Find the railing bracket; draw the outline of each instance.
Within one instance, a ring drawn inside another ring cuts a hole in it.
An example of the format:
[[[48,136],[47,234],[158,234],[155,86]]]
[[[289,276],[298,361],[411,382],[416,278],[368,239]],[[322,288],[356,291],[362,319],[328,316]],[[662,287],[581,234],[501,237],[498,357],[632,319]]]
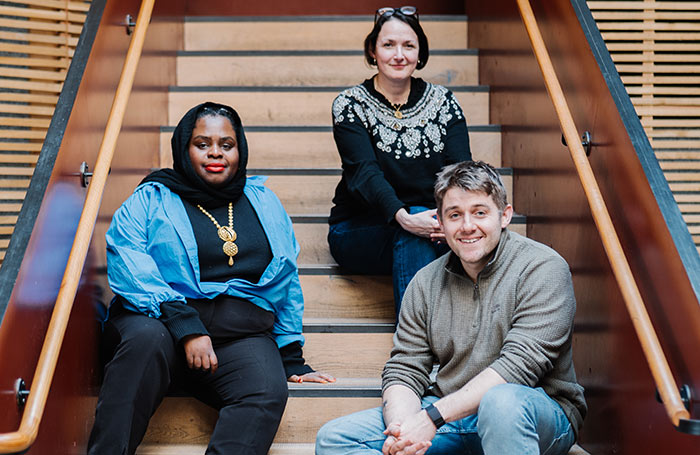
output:
[[[126,30],[126,34],[130,36],[133,32],[135,25],[136,25],[133,17],[131,14],[127,14],[124,22],[123,25],[125,25]]]
[[[590,156],[593,144],[591,135],[589,131],[585,131],[581,138],[581,143],[586,153],[587,158]],[[563,133],[561,136],[561,141],[564,146],[568,146],[567,145],[566,139]]]
[[[686,409],[689,411],[691,410],[691,407],[693,400],[691,387],[686,384],[681,386],[679,391],[681,399]]]
[[[86,162],[82,162],[80,166],[80,173],[79,173],[81,181],[81,185],[82,187],[86,187],[89,185],[89,181],[93,174],[92,172],[89,172],[89,167],[87,163]]]
[[[23,379],[22,378],[18,378],[15,383],[16,400],[18,408],[22,409],[26,403],[29,392]]]
[[[592,142],[591,135],[589,131],[585,131],[582,136],[582,145],[586,153],[586,156],[589,157],[591,153],[592,147]]]

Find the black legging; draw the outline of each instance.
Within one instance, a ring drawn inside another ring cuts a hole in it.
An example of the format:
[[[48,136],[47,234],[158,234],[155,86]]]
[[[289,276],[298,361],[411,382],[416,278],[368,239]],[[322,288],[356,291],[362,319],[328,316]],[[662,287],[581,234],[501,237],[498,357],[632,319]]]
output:
[[[286,404],[288,389],[279,351],[273,339],[267,334],[252,335],[215,344],[214,348],[219,364],[215,374],[187,369],[182,348],[177,347],[166,327],[159,320],[135,313],[122,311],[110,317],[105,327],[104,340],[108,346],[115,346],[113,358],[105,365],[105,376],[98,400],[95,422],[88,445],[88,455],[115,455],[134,454],[146,431],[149,421],[172,382],[181,383],[197,398],[220,410],[219,417],[205,454],[267,454],[275,435]]]

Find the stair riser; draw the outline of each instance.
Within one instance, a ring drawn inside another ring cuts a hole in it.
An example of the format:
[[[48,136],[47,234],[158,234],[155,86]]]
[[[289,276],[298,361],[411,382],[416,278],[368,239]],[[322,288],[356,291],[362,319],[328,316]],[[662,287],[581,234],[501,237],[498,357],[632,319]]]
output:
[[[165,399],[152,418],[143,443],[148,444],[207,444],[217,417],[217,412],[194,399],[173,397]],[[358,397],[340,398],[336,397],[324,398],[297,398],[293,397],[288,400],[286,409],[275,439],[276,443],[292,443],[313,442],[320,427],[329,420],[358,411],[382,405],[380,398],[362,398]]]
[[[308,21],[303,23],[282,21],[266,22],[241,21],[221,22],[186,22],[185,27],[185,49],[189,51],[204,51],[213,49],[226,50],[362,50],[364,38],[371,31],[373,24],[371,18],[367,20],[357,21]],[[467,21],[438,21],[422,19],[421,24],[429,40],[429,44],[432,49],[463,49],[467,47]]]
[[[384,365],[389,358],[393,342],[393,333],[305,333],[304,356],[308,364],[318,371],[323,371],[338,377],[369,378],[380,378]]]
[[[376,73],[376,68],[369,67],[361,55],[339,56],[305,56],[301,55],[279,56],[193,56],[183,55],[177,58],[177,80],[179,86],[352,86]],[[478,57],[474,55],[432,55],[425,68],[416,72],[415,76],[443,85],[478,85]]]
[[[340,168],[341,162],[331,132],[295,132],[245,132],[250,151],[248,167],[252,169],[259,168]],[[469,132],[471,150],[474,159],[484,161],[496,167],[501,167],[501,133],[497,131],[491,132]],[[162,132],[160,142],[160,156],[159,167],[172,167],[172,154],[170,142],[172,136],[172,132]]]
[[[174,126],[191,107],[206,101],[215,101],[233,106],[238,112],[244,125],[269,126],[328,126],[332,125],[331,107],[333,100],[337,96],[337,92],[290,92],[249,90],[251,91],[223,91],[171,92],[169,96],[169,123]],[[465,114],[468,124],[485,125],[489,123],[489,113],[488,92],[456,92],[456,96]]]
[[[301,275],[300,279],[305,301],[304,318],[361,318],[385,320],[394,320],[394,308],[391,278],[387,276],[318,275]],[[104,291],[102,299],[103,304],[108,304],[113,296],[109,286],[106,274],[101,274],[96,277],[96,285]]]
[[[340,179],[340,175],[274,175],[269,177],[265,184],[269,188],[278,196],[287,212],[294,215],[298,214],[327,216],[332,206],[332,199],[337,185]],[[101,213],[113,213],[133,191],[139,182],[143,179],[144,175],[115,175],[108,179],[102,203]],[[508,200],[512,202],[512,176],[504,175],[502,178],[508,192]]]

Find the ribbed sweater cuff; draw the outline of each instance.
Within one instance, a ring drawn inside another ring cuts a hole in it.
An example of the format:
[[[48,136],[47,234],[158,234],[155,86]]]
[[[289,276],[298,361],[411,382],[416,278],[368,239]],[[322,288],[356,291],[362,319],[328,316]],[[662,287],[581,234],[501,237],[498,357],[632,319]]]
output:
[[[185,337],[191,335],[210,335],[199,317],[197,310],[180,302],[166,302],[160,305],[162,314],[160,319],[164,324],[172,336],[177,344]]]
[[[301,375],[315,371],[310,366],[306,365],[303,356],[302,347],[300,342],[294,342],[279,349],[287,379],[293,375]]]

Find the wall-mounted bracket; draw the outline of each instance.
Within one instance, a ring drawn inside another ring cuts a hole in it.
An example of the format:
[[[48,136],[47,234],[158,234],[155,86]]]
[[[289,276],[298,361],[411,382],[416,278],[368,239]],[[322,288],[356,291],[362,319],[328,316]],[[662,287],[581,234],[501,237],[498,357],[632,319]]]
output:
[[[126,33],[126,34],[130,36],[133,32],[134,28],[136,24],[134,19],[132,15],[131,14],[127,14],[124,22],[123,25],[125,25]]]
[[[81,182],[81,186],[83,187],[87,187],[89,185],[89,181],[93,174],[92,172],[89,172],[89,167],[87,163],[86,162],[82,162],[80,166],[80,170],[79,174]]]
[[[15,383],[16,400],[18,408],[22,409],[26,403],[29,393],[30,393],[26,386],[25,382],[22,378],[18,378]]]
[[[585,131],[581,138],[581,143],[586,153],[586,156],[590,156],[593,144],[591,134],[589,131]],[[567,141],[562,133],[561,141],[564,146],[567,146]]]

